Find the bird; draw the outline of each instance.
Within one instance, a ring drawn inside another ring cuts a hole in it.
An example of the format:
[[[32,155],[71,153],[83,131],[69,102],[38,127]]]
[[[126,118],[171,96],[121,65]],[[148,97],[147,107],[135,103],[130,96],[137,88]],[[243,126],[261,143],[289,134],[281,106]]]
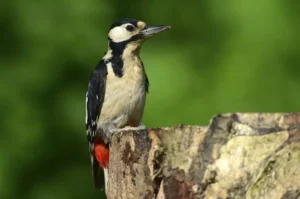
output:
[[[86,116],[85,120],[87,137],[90,156],[92,167],[92,173],[94,180],[94,185],[96,189],[103,189],[107,192],[108,173],[109,161],[109,139],[111,135],[116,129],[137,128],[142,125],[142,121],[146,98],[149,88],[149,81],[145,71],[144,65],[140,57],[140,50],[145,40],[154,35],[170,28],[168,25],[160,25],[150,26],[139,20],[126,18],[115,22],[110,26],[108,33],[108,49],[104,56],[96,66],[93,71],[90,77],[86,94]]]

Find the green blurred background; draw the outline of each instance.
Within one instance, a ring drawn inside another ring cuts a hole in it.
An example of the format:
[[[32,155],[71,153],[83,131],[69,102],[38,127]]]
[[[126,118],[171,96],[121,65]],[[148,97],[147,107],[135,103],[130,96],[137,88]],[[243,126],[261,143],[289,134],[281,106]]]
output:
[[[230,1],[208,0],[185,2],[178,0],[169,1],[159,0],[144,1],[64,0],[1,0],[0,5],[0,67],[0,133],[0,198],[48,199],[101,198],[102,193],[94,190],[85,132],[85,94],[90,74],[107,49],[107,30],[113,21],[126,17],[140,19],[149,24],[170,24],[173,28],[148,40],[143,47],[141,54],[150,82],[150,93],[147,99],[144,122],[148,127],[169,126],[180,124],[207,125],[212,116],[219,113],[234,112],[294,112],[300,110],[300,5],[298,0],[281,1],[277,0]]]

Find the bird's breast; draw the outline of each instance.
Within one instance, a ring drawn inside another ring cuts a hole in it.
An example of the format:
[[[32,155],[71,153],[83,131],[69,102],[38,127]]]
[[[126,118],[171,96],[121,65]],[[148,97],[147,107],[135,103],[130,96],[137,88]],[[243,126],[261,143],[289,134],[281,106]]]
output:
[[[105,95],[103,104],[99,120],[100,122],[109,121],[117,121],[119,127],[124,125],[131,120],[140,120],[143,114],[144,107],[145,103],[146,94],[145,87],[145,73],[143,67],[140,65],[132,63],[130,67],[125,67],[125,62],[123,69],[123,76],[119,77],[114,74],[111,63],[107,63],[107,68],[108,74],[107,74]]]

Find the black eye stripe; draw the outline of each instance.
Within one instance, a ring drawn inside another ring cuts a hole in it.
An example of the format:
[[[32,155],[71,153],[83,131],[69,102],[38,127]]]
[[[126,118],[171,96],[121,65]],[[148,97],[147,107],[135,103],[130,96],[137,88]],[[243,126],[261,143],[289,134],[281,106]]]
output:
[[[128,31],[132,32],[135,28],[135,27],[131,25],[127,25],[126,28]]]

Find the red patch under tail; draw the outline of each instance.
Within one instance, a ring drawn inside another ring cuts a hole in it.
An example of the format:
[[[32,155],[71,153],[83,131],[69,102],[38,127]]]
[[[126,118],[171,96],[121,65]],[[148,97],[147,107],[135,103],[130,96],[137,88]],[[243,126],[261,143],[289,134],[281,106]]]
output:
[[[109,162],[109,150],[108,146],[107,146],[102,142],[96,142],[94,146],[94,150],[96,159],[97,159],[102,169],[104,168],[108,168]]]
[[[108,146],[104,144],[104,143],[100,141],[96,141],[94,148],[95,156],[99,163],[101,168],[108,168],[109,164],[109,150]],[[126,126],[138,127],[138,122],[133,120],[131,121],[129,121]]]

